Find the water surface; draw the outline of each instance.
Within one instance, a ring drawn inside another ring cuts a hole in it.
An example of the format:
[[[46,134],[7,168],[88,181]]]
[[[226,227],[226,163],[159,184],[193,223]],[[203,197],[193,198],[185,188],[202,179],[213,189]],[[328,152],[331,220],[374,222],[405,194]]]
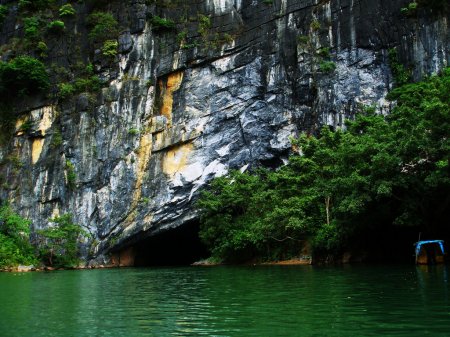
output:
[[[285,336],[450,336],[450,292],[448,267],[376,266],[315,267],[309,266],[260,266],[256,267],[200,267],[61,271],[46,273],[0,273],[0,336],[245,336]]]

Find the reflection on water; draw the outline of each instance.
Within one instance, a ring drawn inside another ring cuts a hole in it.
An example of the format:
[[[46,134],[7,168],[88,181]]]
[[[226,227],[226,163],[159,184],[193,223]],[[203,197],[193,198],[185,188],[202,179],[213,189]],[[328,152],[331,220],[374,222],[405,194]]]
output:
[[[444,266],[354,266],[332,267],[292,266],[167,268],[77,271],[19,274],[0,274],[0,336],[243,336],[425,336],[448,336],[450,327],[449,270]]]

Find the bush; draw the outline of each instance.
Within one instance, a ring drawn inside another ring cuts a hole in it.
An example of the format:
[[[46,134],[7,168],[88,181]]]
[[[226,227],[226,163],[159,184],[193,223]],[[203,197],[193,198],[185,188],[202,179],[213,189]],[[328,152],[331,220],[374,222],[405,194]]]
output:
[[[102,55],[109,58],[114,58],[116,55],[117,57],[118,47],[118,41],[116,40],[108,40],[104,42],[102,49]]]
[[[50,220],[54,226],[41,230],[37,231],[37,241],[39,249],[39,256],[45,263],[47,265],[55,267],[74,267],[79,264],[80,252],[78,241],[87,235],[85,231],[78,225],[73,223],[71,214],[66,214],[64,215]]]
[[[23,19],[24,29],[24,33],[26,38],[33,39],[39,36],[40,28],[39,30],[40,24],[40,19],[36,17],[32,16],[34,17],[25,18]]]
[[[76,79],[74,85],[76,93],[77,92],[94,92],[100,90],[103,84],[103,83],[98,76],[94,75],[91,76],[87,78],[82,78]]]
[[[47,27],[51,33],[59,34],[62,33],[65,29],[65,25],[63,21],[57,20],[50,22]]]
[[[20,56],[8,62],[0,62],[0,96],[4,99],[12,100],[23,97],[28,95],[32,95],[46,91],[50,86],[49,76],[43,63],[35,58],[27,56]]]
[[[76,14],[76,12],[72,5],[69,3],[60,7],[59,12],[59,16],[62,17],[72,16]]]
[[[118,34],[118,23],[111,13],[103,12],[94,12],[88,16],[88,23],[92,28],[90,29],[89,38],[92,42],[103,42],[110,39],[115,39]]]
[[[45,42],[43,41],[38,42],[38,43],[36,48],[39,53],[39,56],[42,58],[47,57],[47,54],[48,48]]]
[[[30,221],[27,220],[21,217],[8,206],[6,204],[0,208],[0,268],[13,267],[19,265],[32,265],[37,263],[34,253],[34,251],[29,241],[30,228]]]
[[[62,83],[58,85],[59,92],[58,94],[59,98],[64,99],[65,99],[72,96],[75,92],[75,88],[72,84],[68,83]]]
[[[324,73],[329,73],[333,72],[336,68],[336,64],[332,61],[324,61],[319,64],[319,70]]]
[[[175,29],[175,23],[173,20],[164,18],[158,16],[154,16],[151,20],[152,28],[154,31],[158,31],[171,30]]]
[[[76,186],[76,180],[77,178],[74,165],[73,164],[70,160],[67,160],[66,163],[66,167],[67,185],[69,189],[74,189]]]

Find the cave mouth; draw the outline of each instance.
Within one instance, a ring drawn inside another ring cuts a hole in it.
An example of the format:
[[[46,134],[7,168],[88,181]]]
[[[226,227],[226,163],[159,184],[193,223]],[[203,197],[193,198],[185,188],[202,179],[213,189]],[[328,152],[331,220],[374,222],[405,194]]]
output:
[[[133,247],[135,256],[134,259],[134,267],[163,266],[183,266],[190,265],[195,262],[208,257],[209,255],[206,248],[199,238],[199,230],[200,226],[198,221],[191,221],[178,227],[169,229],[149,237],[139,242]]]

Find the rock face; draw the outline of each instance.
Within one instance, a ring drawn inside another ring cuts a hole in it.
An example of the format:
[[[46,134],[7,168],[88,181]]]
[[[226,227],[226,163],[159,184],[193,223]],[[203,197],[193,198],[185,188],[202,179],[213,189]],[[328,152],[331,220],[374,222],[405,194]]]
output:
[[[97,71],[108,84],[97,96],[82,94],[64,101],[42,99],[22,107],[13,139],[0,150],[2,178],[1,199],[7,199],[22,215],[31,218],[35,229],[45,227],[50,217],[72,212],[75,221],[90,231],[95,239],[90,258],[100,260],[112,249],[126,248],[145,237],[185,224],[197,217],[193,204],[200,190],[213,178],[225,174],[231,169],[244,169],[256,165],[279,166],[286,160],[291,149],[290,138],[302,132],[315,133],[322,124],[338,128],[365,105],[374,105],[380,113],[389,113],[390,106],[385,97],[393,83],[387,51],[396,47],[400,62],[410,68],[415,79],[438,71],[448,65],[450,41],[447,10],[420,8],[412,15],[405,15],[400,8],[407,7],[409,0],[225,0],[157,1],[111,1],[105,8],[117,17],[123,29],[118,38],[118,55],[113,62],[103,62],[96,51],[91,57]],[[88,3],[76,5],[79,19],[68,25],[69,30],[86,33],[83,17],[90,9]],[[176,28],[160,27],[153,18],[165,17],[176,21]],[[3,24],[10,37],[18,33],[7,28],[14,26],[12,17]],[[70,63],[70,55],[66,54],[60,64]],[[31,120],[31,127],[24,130],[23,123]],[[2,36],[2,43],[6,43],[9,37]]]

